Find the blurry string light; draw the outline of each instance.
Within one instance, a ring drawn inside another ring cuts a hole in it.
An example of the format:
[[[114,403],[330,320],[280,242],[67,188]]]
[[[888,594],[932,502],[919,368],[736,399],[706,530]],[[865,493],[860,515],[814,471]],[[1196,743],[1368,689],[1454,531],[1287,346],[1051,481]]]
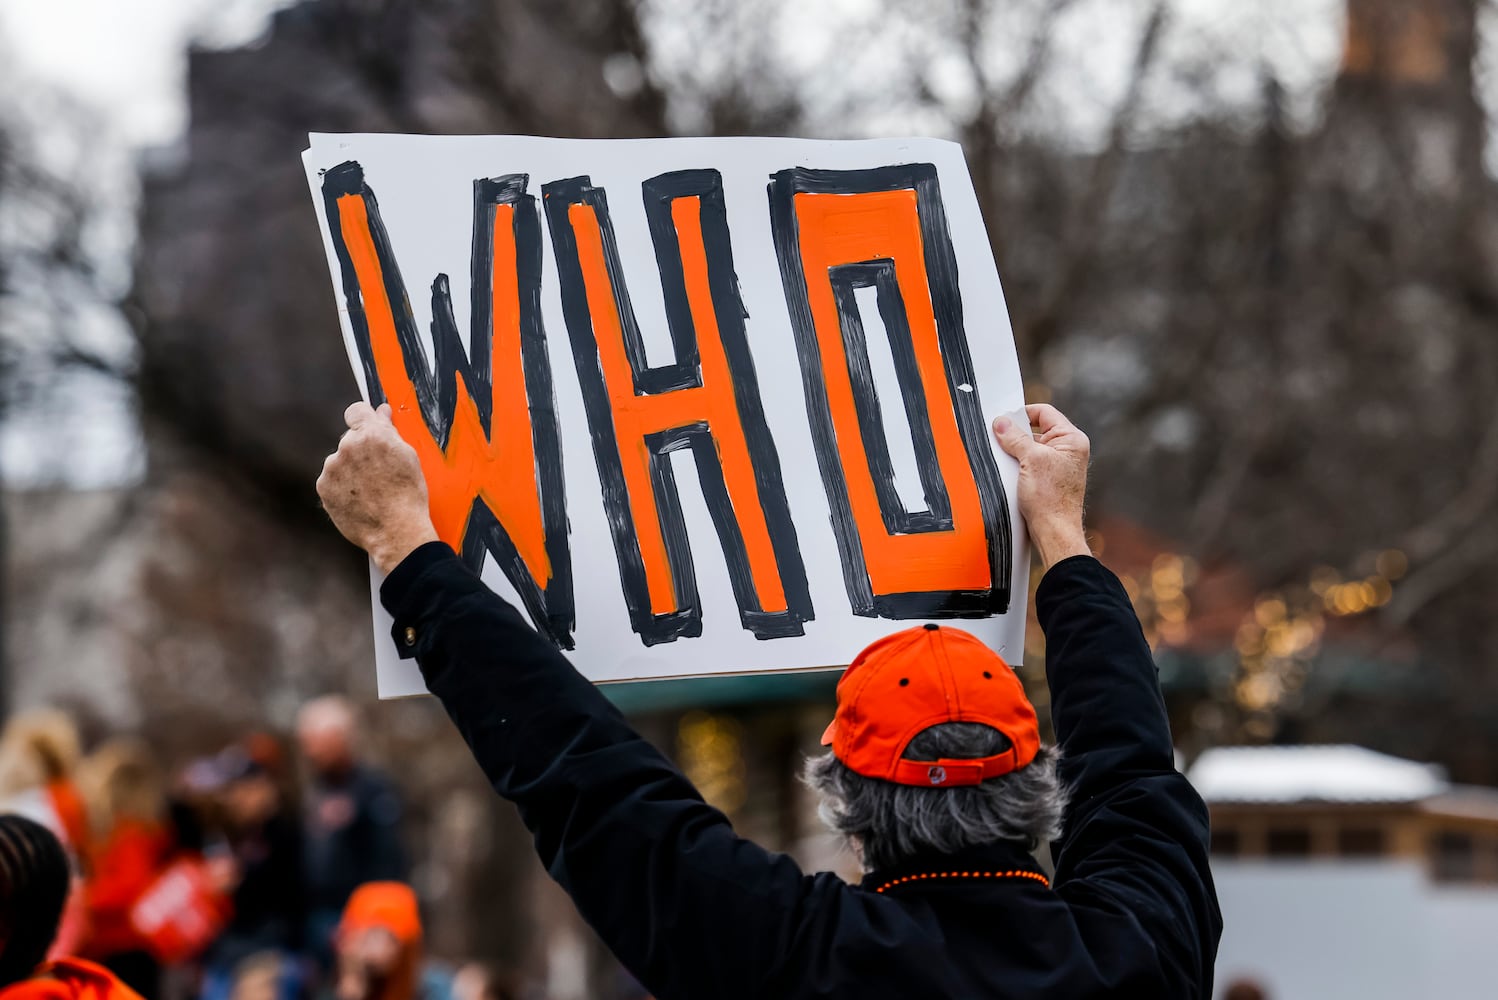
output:
[[[1309,671],[1311,661],[1319,650],[1325,619],[1322,609],[1307,597],[1277,592],[1261,596],[1238,629],[1235,640],[1238,663],[1232,690],[1234,701],[1249,716],[1248,735],[1268,736],[1272,732],[1267,715],[1301,687]]]
[[[1139,575],[1123,574],[1120,579],[1135,608],[1151,648],[1158,649],[1161,645],[1180,646],[1188,643],[1192,632],[1190,620],[1192,608],[1188,590],[1197,580],[1199,569],[1194,559],[1175,553],[1161,553],[1155,557],[1148,570]]]
[[[1321,646],[1328,618],[1350,618],[1384,607],[1392,598],[1396,582],[1408,572],[1408,558],[1402,551],[1389,548],[1372,559],[1372,575],[1346,577],[1335,568],[1320,565],[1311,571],[1307,582],[1260,594],[1240,625],[1233,641],[1236,665],[1229,695],[1243,715],[1243,736],[1252,739],[1269,739],[1274,733],[1276,712],[1284,708],[1303,688]],[[1198,564],[1188,556],[1168,552],[1157,555],[1146,570],[1119,575],[1152,649],[1185,646],[1193,636],[1191,589],[1200,576]],[[1027,633],[1027,666],[1043,662],[1044,640],[1037,628]],[[1088,534],[1094,553],[1100,555],[1105,542],[1101,534]],[[1040,577],[1039,567],[1032,567],[1032,586]]]
[[[735,718],[692,710],[681,717],[677,730],[677,755],[680,766],[708,803],[732,817],[744,805],[747,798],[746,771],[743,753],[743,727]]]
[[[1269,739],[1274,733],[1274,715],[1303,688],[1321,644],[1328,619],[1358,616],[1386,605],[1393,596],[1394,583],[1408,571],[1408,561],[1404,553],[1394,549],[1383,551],[1373,560],[1375,572],[1371,576],[1346,578],[1333,567],[1319,566],[1310,573],[1308,583],[1261,595],[1234,638],[1238,661],[1232,688],[1233,701],[1244,714],[1243,735],[1252,739]]]
[[[1050,386],[1044,383],[1030,382],[1025,385],[1024,392],[1025,398],[1030,404],[1041,403],[1049,403],[1052,399],[1052,391]]]

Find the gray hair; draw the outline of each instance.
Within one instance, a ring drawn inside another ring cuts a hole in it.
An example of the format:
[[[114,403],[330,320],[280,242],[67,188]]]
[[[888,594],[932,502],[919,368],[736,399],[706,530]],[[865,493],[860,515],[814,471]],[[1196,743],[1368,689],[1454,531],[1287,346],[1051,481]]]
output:
[[[311,699],[303,704],[297,713],[296,724],[297,731],[309,733],[337,732],[351,739],[357,730],[357,714],[353,704],[348,698],[340,694],[326,694]]]
[[[808,760],[803,780],[824,796],[818,812],[829,826],[856,843],[866,869],[890,868],[922,852],[948,853],[1001,840],[1019,841],[1032,851],[1042,842],[1058,839],[1069,793],[1058,774],[1060,750],[1044,746],[1029,765],[977,785],[936,788],[907,786],[859,775],[829,753]],[[926,729],[911,740],[904,758],[922,761],[976,759],[1004,752],[1011,742],[992,727],[971,723],[945,723]]]

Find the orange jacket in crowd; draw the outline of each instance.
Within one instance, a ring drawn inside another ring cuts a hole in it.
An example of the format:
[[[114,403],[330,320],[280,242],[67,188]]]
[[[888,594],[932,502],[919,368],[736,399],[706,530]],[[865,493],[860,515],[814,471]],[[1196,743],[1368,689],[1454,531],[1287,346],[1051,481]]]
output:
[[[86,807],[78,788],[70,779],[63,778],[50,781],[47,786],[47,795],[61,827],[62,838],[66,847],[70,848],[78,859],[86,863],[90,857],[90,840]]]
[[[107,970],[90,962],[73,958],[66,958],[45,965],[31,978],[0,989],[0,1000],[143,1000],[140,996],[122,983]]]
[[[85,872],[91,868],[91,847],[86,805],[77,787],[71,779],[59,778],[47,783],[47,793],[53,810],[58,820],[64,844],[72,853],[80,869]],[[88,917],[86,892],[81,878],[75,876],[53,946],[48,957],[59,958],[79,952],[88,936]]]
[[[173,847],[171,833],[161,824],[136,820],[123,820],[93,849],[92,870],[86,884],[90,931],[87,955],[100,958],[145,948],[145,943],[131,923],[131,911],[135,903],[164,870]]]

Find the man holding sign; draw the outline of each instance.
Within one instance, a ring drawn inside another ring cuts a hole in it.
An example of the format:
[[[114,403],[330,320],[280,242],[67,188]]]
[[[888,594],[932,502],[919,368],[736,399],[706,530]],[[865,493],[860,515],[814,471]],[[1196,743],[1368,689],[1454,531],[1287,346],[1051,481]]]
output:
[[[1091,556],[1081,526],[1089,445],[1086,437],[1049,405],[1026,408],[1036,434],[1001,417],[993,427],[1002,449],[1019,461],[1018,504],[1046,573],[1037,593],[1056,732],[1066,759],[1040,745],[1035,714],[1006,663],[967,633],[934,622],[881,639],[856,657],[840,683],[829,758],[813,762],[810,775],[869,870],[859,885],[801,872],[791,860],[741,839],[668,760],[641,738],[562,653],[436,539],[419,457],[395,429],[389,408],[356,403],[345,414],[349,428],[317,485],[336,527],[388,574],[381,590],[402,656],[414,657],[499,794],[516,803],[546,867],[625,966],[662,1000],[678,998],[1209,997],[1221,920],[1208,867],[1208,820],[1204,804],[1174,767],[1171,739],[1150,651],[1119,581]],[[1057,867],[1053,884],[1028,853],[1038,839],[1050,839]]]

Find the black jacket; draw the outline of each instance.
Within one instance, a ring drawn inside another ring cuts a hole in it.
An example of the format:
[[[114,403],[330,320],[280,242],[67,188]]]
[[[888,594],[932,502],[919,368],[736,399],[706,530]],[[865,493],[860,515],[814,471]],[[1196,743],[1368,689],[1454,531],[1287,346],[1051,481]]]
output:
[[[360,885],[369,881],[406,880],[409,869],[400,836],[402,804],[398,791],[380,771],[357,763],[339,778],[317,777],[310,782],[305,793],[302,858],[308,909],[326,920],[330,914],[340,914],[350,895]]]
[[[1014,998],[1209,998],[1221,920],[1208,868],[1208,818],[1203,802],[1175,769],[1170,734],[1150,652],[1122,586],[1097,560],[1078,556],[1054,566],[1040,585],[1036,607],[1047,638],[1052,710],[1073,795],[1052,889],[1022,846],[1003,842],[870,875],[856,888],[830,874],[806,875],[789,859],[742,839],[663,755],[637,735],[617,710],[514,610],[485,587],[446,547],[434,542],[414,552],[388,577],[382,592],[402,651],[417,656],[429,689],[440,698],[499,794],[516,803],[545,866],[616,955],[660,1000]]]
[[[305,899],[302,832],[299,821],[285,808],[256,829],[237,831],[230,837],[233,852],[242,876],[232,896],[232,919],[205,955],[210,964],[232,969],[248,957],[264,951],[295,951],[302,946]]]

